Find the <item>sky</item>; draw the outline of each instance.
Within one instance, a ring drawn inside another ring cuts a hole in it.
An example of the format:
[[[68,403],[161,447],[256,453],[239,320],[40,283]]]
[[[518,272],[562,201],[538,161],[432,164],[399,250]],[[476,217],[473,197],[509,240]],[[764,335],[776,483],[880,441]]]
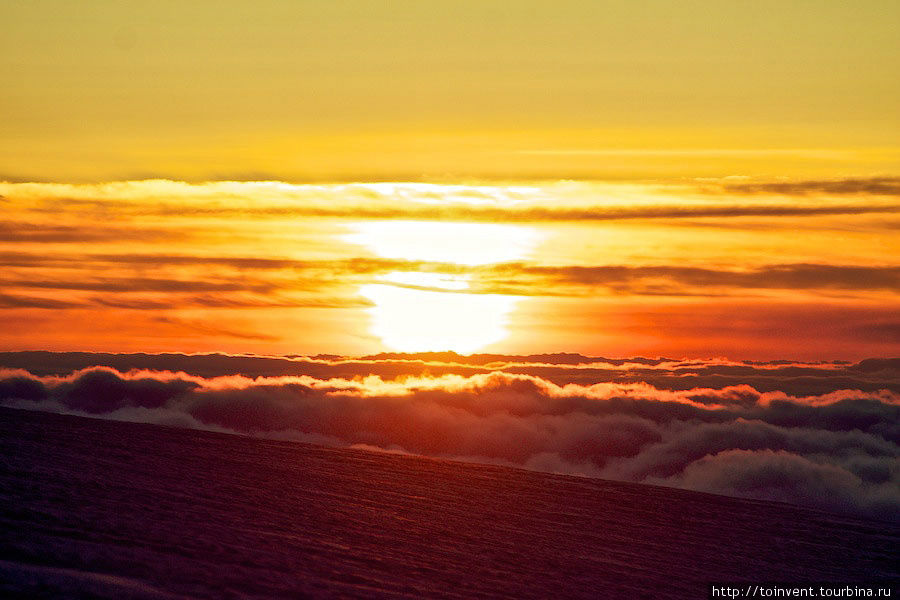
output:
[[[433,351],[527,353],[572,351],[591,355],[819,359],[896,355],[898,347],[898,244],[900,96],[900,7],[894,2],[522,1],[384,2],[55,2],[3,2],[0,17],[9,27],[0,43],[0,74],[9,84],[0,98],[0,319],[3,349],[359,355],[387,351]]]
[[[11,0],[0,3],[0,244],[0,405],[496,464],[789,502],[875,519],[900,519],[897,422],[900,338],[900,5],[895,0],[819,1],[593,0],[142,2]]]
[[[739,178],[676,184],[566,182],[490,185],[407,183],[293,184],[274,182],[223,182],[191,184],[164,180],[95,184],[0,183],[4,214],[0,260],[4,272],[0,306],[5,350],[175,351],[358,356],[386,351],[434,351],[523,353],[574,352],[597,356],[729,357],[739,359],[849,359],[895,355],[898,347],[900,182],[897,178],[760,183]]]
[[[504,179],[615,179],[726,176],[850,177],[895,174],[898,164],[900,41],[900,8],[893,0],[758,2],[587,0],[285,1],[109,2],[101,0],[11,0],[0,5],[0,20],[7,25],[0,47],[0,77],[8,83],[0,99],[0,177],[18,181],[90,182],[155,178],[194,181],[230,179],[309,181]]]

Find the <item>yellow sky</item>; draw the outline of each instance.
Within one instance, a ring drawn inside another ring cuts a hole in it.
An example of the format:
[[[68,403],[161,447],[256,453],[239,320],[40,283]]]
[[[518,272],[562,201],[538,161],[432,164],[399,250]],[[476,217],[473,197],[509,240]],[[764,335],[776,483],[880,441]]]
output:
[[[1,3],[0,76],[5,83],[0,99],[0,177],[13,180],[102,181],[159,176],[177,179],[386,180],[453,180],[479,178],[659,178],[736,175],[815,177],[862,176],[896,172],[900,158],[898,150],[900,79],[900,4],[892,0],[713,2],[564,0],[544,1],[382,1],[132,2],[38,0]]]

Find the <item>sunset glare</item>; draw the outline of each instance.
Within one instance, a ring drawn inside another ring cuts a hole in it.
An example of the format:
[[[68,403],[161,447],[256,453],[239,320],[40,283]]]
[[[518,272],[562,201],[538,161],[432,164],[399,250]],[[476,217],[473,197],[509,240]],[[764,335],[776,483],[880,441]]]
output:
[[[462,353],[473,353],[506,338],[510,314],[520,297],[499,294],[479,294],[470,288],[471,275],[462,274],[452,275],[420,271],[396,271],[377,276],[378,283],[360,285],[359,293],[375,304],[369,311],[372,317],[371,332],[391,350],[410,352],[449,350]],[[523,260],[529,256],[539,236],[533,227],[479,223],[444,223],[420,221],[376,221],[350,225],[355,233],[343,236],[344,241],[364,245],[381,258],[408,261],[412,267],[419,263],[439,263],[445,268],[469,267]]]
[[[152,0],[4,0],[0,2],[0,503],[0,598],[368,598],[685,600],[726,597],[887,597],[900,579],[900,52],[900,0]]]

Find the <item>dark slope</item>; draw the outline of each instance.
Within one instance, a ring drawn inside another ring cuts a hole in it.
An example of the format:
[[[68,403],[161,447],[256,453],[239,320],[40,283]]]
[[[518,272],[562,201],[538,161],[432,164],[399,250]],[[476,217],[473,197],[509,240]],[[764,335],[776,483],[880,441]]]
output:
[[[774,503],[755,502],[672,489],[576,478],[497,467],[269,441],[202,432],[0,409],[0,595],[135,598],[154,597],[481,597],[705,598],[705,582],[718,580],[870,582],[896,576],[898,528]]]

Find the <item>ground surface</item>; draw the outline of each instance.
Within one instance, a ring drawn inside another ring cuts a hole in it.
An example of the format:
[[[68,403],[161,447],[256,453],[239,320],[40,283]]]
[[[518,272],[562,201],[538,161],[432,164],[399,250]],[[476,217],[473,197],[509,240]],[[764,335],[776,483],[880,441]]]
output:
[[[477,465],[32,412],[0,409],[0,596],[144,598],[325,597],[705,598],[707,581],[870,581],[898,577],[900,531],[896,526],[856,520],[781,504],[741,500],[680,490],[544,474],[493,466]]]

